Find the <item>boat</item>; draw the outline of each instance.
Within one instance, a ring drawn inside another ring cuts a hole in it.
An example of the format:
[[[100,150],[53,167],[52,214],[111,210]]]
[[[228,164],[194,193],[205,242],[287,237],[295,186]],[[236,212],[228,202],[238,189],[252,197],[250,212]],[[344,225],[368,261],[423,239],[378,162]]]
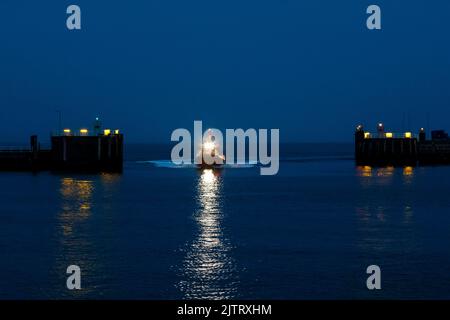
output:
[[[197,166],[202,169],[207,168],[207,169],[222,168],[226,160],[224,155],[220,153],[218,146],[210,132],[207,138],[203,143],[197,155]]]

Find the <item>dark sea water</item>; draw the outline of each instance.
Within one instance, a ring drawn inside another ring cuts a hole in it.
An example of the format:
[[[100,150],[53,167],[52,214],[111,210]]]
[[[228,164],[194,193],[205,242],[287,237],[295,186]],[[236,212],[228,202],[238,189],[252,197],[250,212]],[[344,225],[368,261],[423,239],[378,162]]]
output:
[[[450,298],[450,167],[384,168],[355,167],[352,157],[352,145],[301,145],[281,146],[282,160],[277,176],[260,176],[258,167],[227,168],[219,172],[197,170],[193,168],[171,168],[164,160],[170,159],[165,146],[128,146],[124,174],[87,175],[40,173],[0,173],[0,299],[74,299],[204,299],[364,299]],[[82,291],[66,290],[66,267],[73,264],[80,266],[82,271]],[[366,287],[366,267],[373,264],[381,267],[382,290],[370,292]]]

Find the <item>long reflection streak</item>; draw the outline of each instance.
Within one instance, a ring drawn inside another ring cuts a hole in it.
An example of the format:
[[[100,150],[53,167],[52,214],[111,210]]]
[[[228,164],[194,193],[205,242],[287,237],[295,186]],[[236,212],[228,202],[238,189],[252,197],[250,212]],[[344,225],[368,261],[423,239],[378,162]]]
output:
[[[92,210],[92,199],[94,187],[93,182],[88,180],[81,180],[70,178],[62,178],[60,192],[62,202],[61,207],[61,211],[59,214],[59,223],[60,229],[58,235],[61,244],[60,251],[57,256],[57,271],[60,275],[64,275],[68,266],[74,264],[79,266],[86,273],[91,273],[94,268],[95,260],[91,254],[92,245],[89,240],[86,222],[89,220]],[[74,294],[79,295],[87,294],[90,290],[84,285],[82,290],[70,291]]]
[[[92,181],[77,180],[69,178],[63,178],[62,180],[60,193],[61,193],[63,201],[62,207],[62,211],[60,215],[61,226],[62,226],[64,235],[67,236],[71,235],[75,224],[88,218],[91,213],[91,201],[93,185],[92,186]]]
[[[183,267],[183,272],[182,276],[184,280],[180,282],[180,288],[184,293],[186,299],[228,299],[233,298],[236,288],[236,284],[234,268],[234,264],[230,256],[231,247],[224,236],[221,223],[223,218],[221,192],[221,181],[220,177],[216,176],[213,170],[204,170],[200,176],[197,189],[198,193],[197,201],[198,203],[198,209],[194,214],[194,219],[198,227],[198,235],[190,245],[187,251]]]

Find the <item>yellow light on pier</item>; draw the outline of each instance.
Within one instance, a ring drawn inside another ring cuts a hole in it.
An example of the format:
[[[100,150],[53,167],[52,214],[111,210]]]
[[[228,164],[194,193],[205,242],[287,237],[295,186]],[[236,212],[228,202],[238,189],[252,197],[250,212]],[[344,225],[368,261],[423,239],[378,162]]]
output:
[[[107,136],[109,136],[111,134],[111,130],[109,129],[105,129],[104,131],[104,135]]]
[[[89,132],[88,129],[80,129],[80,134],[84,136],[89,134],[87,133]]]
[[[412,133],[410,132],[405,132],[404,137],[407,138],[412,138]]]
[[[393,133],[389,132],[388,131],[385,135],[386,138],[393,138]]]
[[[71,130],[69,129],[65,129],[63,131],[65,136],[66,135],[70,135],[71,134]]]
[[[116,129],[115,132],[116,136],[117,135],[120,133],[119,129]]]
[[[364,138],[367,139],[371,138],[371,136],[370,132],[365,132],[364,134]]]

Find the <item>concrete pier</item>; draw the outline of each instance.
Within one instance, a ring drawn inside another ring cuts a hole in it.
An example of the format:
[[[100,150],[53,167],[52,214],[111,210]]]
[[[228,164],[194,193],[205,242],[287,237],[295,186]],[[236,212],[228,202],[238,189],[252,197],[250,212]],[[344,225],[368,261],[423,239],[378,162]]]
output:
[[[123,134],[100,134],[96,136],[78,136],[68,135],[51,137],[51,148],[43,151],[40,147],[37,136],[30,137],[30,148],[25,150],[11,149],[0,150],[0,171],[39,171],[46,170],[57,171],[61,170],[66,171],[89,172],[122,172],[123,168]]]
[[[382,124],[379,124],[375,136],[364,130],[362,126],[358,126],[355,132],[355,160],[357,165],[388,166],[386,165],[401,166],[411,166],[431,164],[450,164],[450,140],[443,130],[433,131],[431,140],[427,140],[423,127],[417,136],[410,132],[406,132],[401,134],[396,134],[389,132],[385,132]]]
[[[54,170],[99,171],[104,171],[121,172],[123,168],[123,134],[114,135],[84,136],[60,136],[52,137],[52,166]]]

